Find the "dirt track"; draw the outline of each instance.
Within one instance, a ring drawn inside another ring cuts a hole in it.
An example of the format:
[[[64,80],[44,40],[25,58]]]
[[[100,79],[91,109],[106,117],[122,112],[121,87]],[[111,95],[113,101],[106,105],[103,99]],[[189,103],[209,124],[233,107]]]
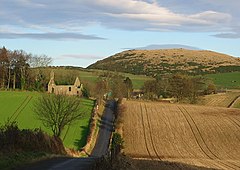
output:
[[[124,114],[124,129],[125,153],[136,159],[144,160],[159,161],[159,167],[162,161],[166,161],[176,163],[175,169],[181,169],[178,165],[178,163],[189,164],[187,165],[208,168],[223,169],[240,169],[240,110],[234,109],[229,109],[214,107],[215,108],[187,105],[179,105],[144,102],[133,102],[129,101],[125,104],[127,108]]]

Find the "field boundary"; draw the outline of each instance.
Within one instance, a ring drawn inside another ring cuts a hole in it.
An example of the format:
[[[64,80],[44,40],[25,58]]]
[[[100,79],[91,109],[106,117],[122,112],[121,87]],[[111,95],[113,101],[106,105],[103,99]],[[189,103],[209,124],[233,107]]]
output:
[[[32,99],[34,97],[30,96],[29,98],[22,108],[18,113],[14,119],[14,121],[17,119],[20,114],[26,107]]]
[[[22,101],[16,110],[15,110],[9,119],[11,120],[18,111],[24,104],[26,100],[27,100],[29,96],[26,96],[24,100],[23,99],[23,103]]]
[[[24,110],[29,103],[33,97],[31,96],[27,96],[19,106],[14,112],[9,119],[10,121],[14,120],[12,121],[16,121],[16,120],[21,112]]]

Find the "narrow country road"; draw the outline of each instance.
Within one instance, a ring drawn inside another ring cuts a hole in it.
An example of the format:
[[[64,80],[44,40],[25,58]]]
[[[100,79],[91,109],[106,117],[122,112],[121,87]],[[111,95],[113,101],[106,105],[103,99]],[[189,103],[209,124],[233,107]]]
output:
[[[113,130],[114,112],[115,107],[116,103],[116,102],[112,100],[113,101],[108,101],[107,105],[106,105],[104,113],[101,120],[100,130],[98,136],[96,144],[91,154],[92,157],[100,157],[106,154],[107,152],[110,140],[110,136]]]
[[[15,168],[18,170],[87,170],[92,168],[96,159],[106,154],[109,146],[111,132],[113,131],[114,111],[114,110],[116,103],[116,102],[112,100],[107,102],[102,118],[100,122],[100,128],[96,144],[92,152],[90,157],[84,158],[75,158],[63,157],[55,158],[47,160],[40,161],[22,168]]]

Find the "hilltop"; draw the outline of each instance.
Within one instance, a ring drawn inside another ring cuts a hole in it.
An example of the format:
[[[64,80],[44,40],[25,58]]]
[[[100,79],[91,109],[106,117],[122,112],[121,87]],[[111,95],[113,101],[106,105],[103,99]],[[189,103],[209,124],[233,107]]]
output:
[[[144,47],[133,48],[136,50],[152,50],[167,49],[180,49],[180,48],[192,50],[200,50],[199,48],[187,45],[177,44],[164,44],[160,45],[156,44],[152,44]]]
[[[179,48],[181,49],[171,49],[149,50],[130,50],[121,52],[92,64],[87,68],[96,69],[109,70],[114,71],[125,72],[135,74],[141,74],[150,75],[170,73],[181,72],[192,74],[200,74],[220,72],[225,72],[240,71],[240,59],[229,55],[224,54],[211,51],[203,50],[190,50]]]

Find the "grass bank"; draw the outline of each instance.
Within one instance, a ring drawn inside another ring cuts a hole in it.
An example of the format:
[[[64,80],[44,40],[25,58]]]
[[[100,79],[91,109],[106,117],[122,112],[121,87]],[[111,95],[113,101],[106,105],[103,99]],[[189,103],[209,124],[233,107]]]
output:
[[[52,135],[51,130],[47,129],[43,126],[42,122],[38,120],[33,110],[33,104],[36,99],[41,96],[41,93],[35,92],[30,92],[0,91],[0,125],[4,124],[8,121],[17,121],[19,128],[24,129],[30,129],[39,128],[46,132],[50,135]],[[87,99],[81,99],[81,111],[85,113],[83,118],[66,127],[63,132],[61,137],[63,141],[65,147],[76,149],[79,149],[85,145],[88,132],[88,128],[92,110],[94,105],[94,101]]]

